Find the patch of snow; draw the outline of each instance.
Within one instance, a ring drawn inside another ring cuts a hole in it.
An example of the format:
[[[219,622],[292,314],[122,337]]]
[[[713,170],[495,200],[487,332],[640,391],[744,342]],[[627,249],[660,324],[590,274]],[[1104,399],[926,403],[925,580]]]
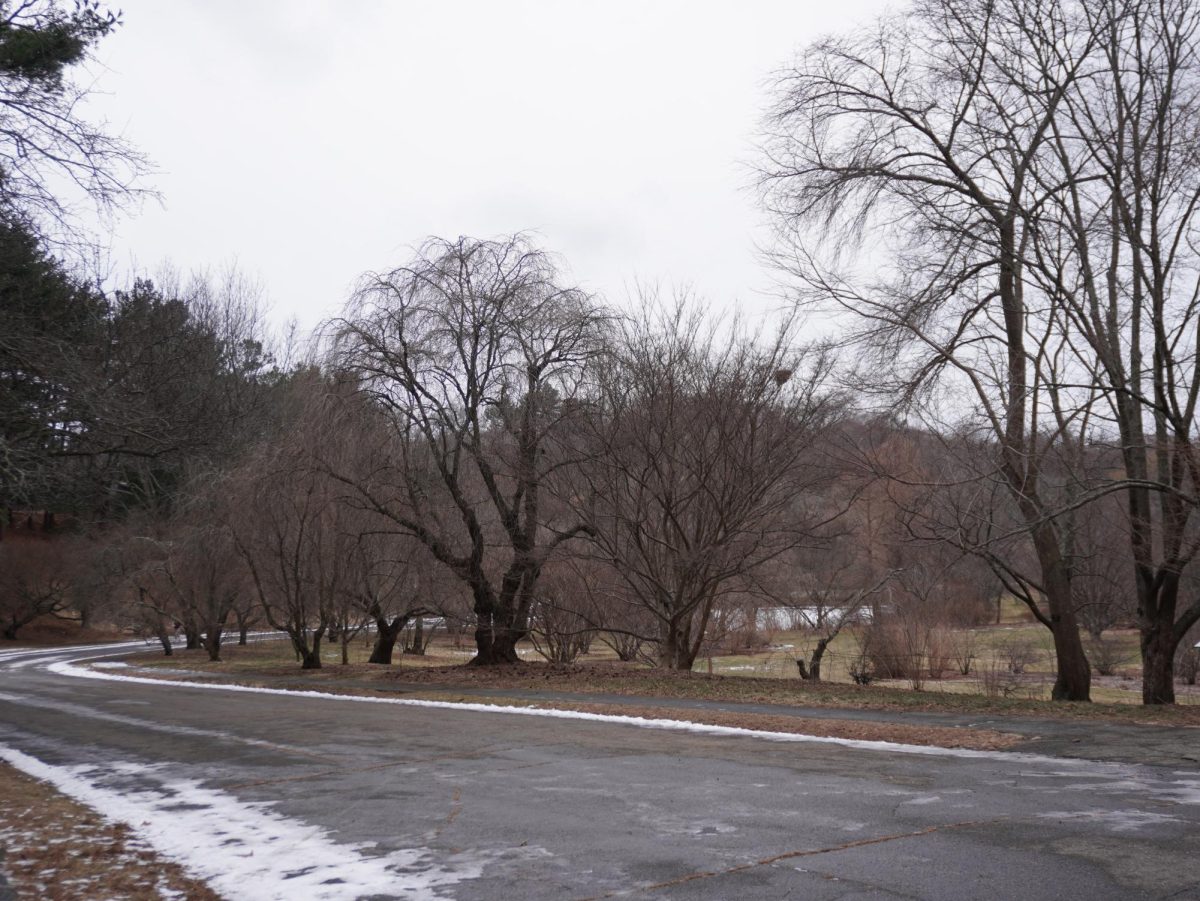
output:
[[[296,898],[329,901],[381,894],[420,899],[443,897],[442,889],[481,875],[479,866],[462,866],[455,871],[434,862],[429,851],[404,849],[379,855],[371,854],[371,845],[334,843],[326,830],[277,814],[267,802],[244,802],[227,793],[209,789],[190,779],[163,782],[156,788],[116,788],[110,774],[145,777],[157,768],[130,763],[114,763],[101,770],[85,766],[54,766],[15,749],[0,745],[0,759],[98,811],[106,819],[127,825],[133,833],[163,857],[174,861],[227,897],[247,901],[292,901]]]
[[[1037,814],[1038,818],[1048,819],[1096,822],[1106,825],[1113,831],[1125,833],[1140,831],[1146,827],[1173,822],[1179,822],[1180,818],[1171,815],[1134,809],[1124,810],[1114,810],[1097,808],[1083,811],[1054,811]]]

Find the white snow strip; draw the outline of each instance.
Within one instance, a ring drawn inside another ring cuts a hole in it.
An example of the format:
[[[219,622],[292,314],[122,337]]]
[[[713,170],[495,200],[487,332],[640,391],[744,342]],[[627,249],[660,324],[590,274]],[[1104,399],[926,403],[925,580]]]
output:
[[[0,744],[0,759],[91,807],[110,821],[123,823],[160,855],[173,861],[226,897],[240,901],[294,901],[298,898],[331,901],[381,894],[413,899],[443,898],[441,889],[481,875],[479,866],[462,867],[456,872],[434,863],[429,852],[405,849],[377,856],[365,852],[371,845],[335,843],[323,829],[274,813],[265,802],[244,802],[229,794],[205,788],[193,780],[164,781],[158,788],[119,790],[102,783],[109,773],[144,776],[156,768],[127,763],[106,764],[103,771],[85,766],[54,766],[19,751]]]
[[[458,702],[348,695],[314,691],[280,689],[232,684],[219,684],[129,676],[83,667],[67,662],[54,662],[47,668],[57,674],[75,677],[163,686],[308,698],[504,715],[512,715],[574,720],[698,734],[762,739],[779,742],[829,744],[861,750],[971,759],[1099,768],[1104,765],[1089,761],[1075,760],[1020,753],[926,746],[884,741],[810,735],[695,723],[678,720],[583,712],[544,707],[524,707]]]

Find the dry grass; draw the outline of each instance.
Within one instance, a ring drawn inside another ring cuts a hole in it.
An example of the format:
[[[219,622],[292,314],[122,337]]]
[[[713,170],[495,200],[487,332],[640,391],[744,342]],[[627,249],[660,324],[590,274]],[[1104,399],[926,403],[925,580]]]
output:
[[[449,657],[447,648],[436,648],[425,658],[405,657],[402,665],[386,667],[357,662],[344,667],[332,659],[322,670],[300,671],[285,642],[263,642],[245,647],[229,647],[221,664],[210,664],[202,651],[178,652],[170,659],[151,652],[131,659],[140,666],[229,673],[248,683],[260,677],[286,677],[323,690],[370,689],[372,682],[385,690],[390,684],[421,685],[432,691],[471,692],[478,689],[531,690],[771,704],[810,707],[1095,719],[1170,725],[1200,726],[1200,706],[1146,707],[1124,703],[1106,703],[1102,696],[1090,704],[1053,702],[1021,693],[1006,697],[984,697],[974,680],[959,681],[957,690],[944,690],[955,683],[927,683],[931,690],[917,691],[891,684],[863,686],[827,682],[815,684],[791,678],[680,672],[652,669],[632,664],[588,660],[569,666],[530,662],[514,667],[467,667],[468,653]],[[1034,673],[1027,676],[1032,693],[1045,690],[1045,676]],[[355,659],[366,660],[363,648]]]
[[[46,783],[32,778],[5,764],[0,764],[0,846],[4,851],[0,864],[18,897],[51,901],[102,901],[106,899],[145,901],[167,897],[192,901],[218,901],[219,896],[202,883],[187,877],[178,865],[161,860],[122,825],[108,823],[95,812],[68,799]]]

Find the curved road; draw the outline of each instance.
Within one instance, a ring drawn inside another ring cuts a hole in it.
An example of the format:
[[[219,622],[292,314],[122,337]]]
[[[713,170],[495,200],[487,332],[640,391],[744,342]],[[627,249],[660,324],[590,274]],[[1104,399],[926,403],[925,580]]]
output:
[[[337,898],[580,899],[597,897],[751,899],[1061,899],[1200,898],[1200,770],[1077,761],[1027,755],[867,750],[841,745],[687,733],[606,723],[299,696],[85,678],[71,662],[119,653],[122,646],[0,652],[0,756],[118,818],[230,898]],[[98,675],[121,674],[101,662]]]

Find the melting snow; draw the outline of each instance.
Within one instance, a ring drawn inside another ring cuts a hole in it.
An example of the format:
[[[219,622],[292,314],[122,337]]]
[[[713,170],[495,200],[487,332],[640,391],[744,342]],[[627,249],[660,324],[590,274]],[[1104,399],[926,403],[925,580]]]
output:
[[[186,779],[164,781],[148,789],[145,780],[159,769],[125,762],[107,765],[103,770],[87,766],[53,766],[9,747],[0,746],[1,759],[95,809],[109,820],[123,823],[159,854],[180,864],[192,875],[206,881],[216,892],[241,901],[293,901],[297,899],[347,899],[370,895],[418,899],[443,898],[440,889],[480,875],[479,866],[449,868],[434,862],[429,851],[407,849],[375,855],[369,845],[336,843],[326,830],[284,817],[270,809],[270,803],[245,801]],[[136,775],[138,786],[113,784]]]

